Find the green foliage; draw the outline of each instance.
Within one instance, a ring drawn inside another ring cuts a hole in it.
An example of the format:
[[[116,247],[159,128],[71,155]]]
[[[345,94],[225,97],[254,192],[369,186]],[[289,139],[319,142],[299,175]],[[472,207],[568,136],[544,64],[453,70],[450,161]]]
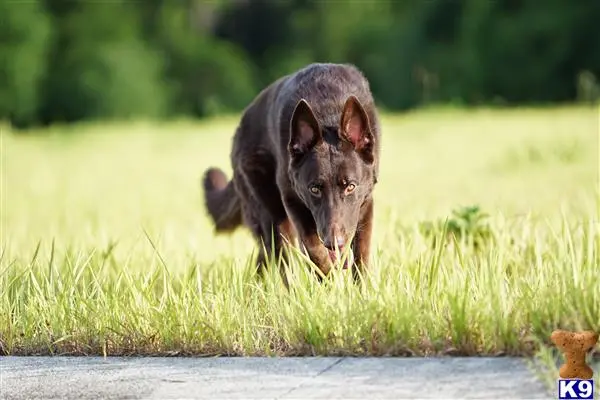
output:
[[[311,62],[351,62],[365,71],[379,106],[393,110],[403,110],[431,104],[448,103],[459,105],[496,104],[518,105],[573,101],[594,102],[600,97],[597,80],[600,75],[600,48],[596,26],[600,16],[600,1],[579,0],[575,8],[570,0],[547,0],[541,8],[537,0],[478,0],[334,1],[295,0],[279,1],[168,1],[164,0],[93,2],[81,1],[62,2],[36,0],[28,3],[4,2],[0,5],[3,22],[0,33],[5,38],[0,46],[0,116],[20,125],[105,118],[197,116],[240,111],[265,86],[277,78]]]
[[[19,125],[29,120],[35,119],[40,100],[40,84],[47,71],[49,41],[52,33],[52,25],[49,17],[44,11],[39,0],[35,0],[17,5],[9,2],[0,2],[0,13],[1,17],[0,30],[0,91],[0,118],[10,118],[14,124]]]
[[[173,93],[173,105],[170,111],[176,114],[208,115],[224,111],[239,110],[246,106],[255,94],[254,78],[248,61],[243,51],[230,43],[205,34],[196,34],[188,22],[189,16],[185,7],[165,3],[158,11],[155,40],[164,51],[165,58],[169,60],[165,78],[170,82]]]
[[[61,20],[58,39],[54,44],[52,65],[47,84],[47,97],[43,116],[46,121],[59,120],[73,121],[83,119],[123,118],[145,116],[158,116],[163,113],[167,102],[165,87],[161,80],[162,68],[160,56],[137,36],[139,22],[135,13],[126,3],[113,2],[105,3],[84,2],[66,14]],[[119,15],[119,24],[112,23],[115,15]]]
[[[476,248],[490,242],[495,238],[488,221],[490,215],[482,211],[479,206],[468,206],[453,210],[450,217],[443,220],[439,220],[434,222],[424,222],[420,224],[419,229],[423,235],[432,239],[434,245],[438,243],[438,238],[443,238],[446,242],[451,240],[473,246]]]

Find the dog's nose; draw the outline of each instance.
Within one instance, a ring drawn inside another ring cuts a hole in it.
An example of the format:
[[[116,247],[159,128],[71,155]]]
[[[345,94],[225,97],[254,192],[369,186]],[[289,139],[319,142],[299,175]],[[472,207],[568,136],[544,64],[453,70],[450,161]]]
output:
[[[345,243],[345,239],[341,236],[333,236],[332,234],[332,237],[327,239],[323,242],[324,246],[332,250],[334,249],[334,244],[339,248],[337,249],[341,249],[344,247]]]

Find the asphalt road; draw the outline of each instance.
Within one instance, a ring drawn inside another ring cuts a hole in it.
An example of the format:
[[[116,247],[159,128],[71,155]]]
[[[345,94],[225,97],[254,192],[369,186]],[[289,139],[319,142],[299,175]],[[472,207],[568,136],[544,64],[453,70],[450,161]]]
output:
[[[449,399],[523,399],[556,398],[556,394],[551,393],[536,379],[523,360],[514,358],[239,358],[112,358],[90,357],[0,357],[0,398],[5,399],[184,399],[199,398],[222,399],[376,399],[440,398]]]

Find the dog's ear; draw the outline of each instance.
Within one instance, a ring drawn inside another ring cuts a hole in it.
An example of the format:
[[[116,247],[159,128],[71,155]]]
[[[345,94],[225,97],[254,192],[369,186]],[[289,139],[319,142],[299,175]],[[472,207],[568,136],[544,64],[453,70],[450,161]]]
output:
[[[288,146],[288,150],[291,156],[296,159],[301,157],[321,141],[322,137],[319,124],[309,104],[302,98],[297,104],[292,115],[290,127],[291,134]]]
[[[373,136],[370,127],[368,116],[359,100],[352,94],[346,101],[343,110],[340,125],[340,130],[341,136],[352,144],[357,152],[360,154],[367,163],[372,163],[374,159],[373,150]]]

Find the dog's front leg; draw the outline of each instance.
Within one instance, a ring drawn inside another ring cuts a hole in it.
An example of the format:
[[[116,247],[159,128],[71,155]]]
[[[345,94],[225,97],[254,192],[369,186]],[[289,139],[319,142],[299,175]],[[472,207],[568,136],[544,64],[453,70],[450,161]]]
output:
[[[330,271],[332,266],[328,251],[322,243],[317,233],[317,228],[311,213],[299,200],[291,196],[285,196],[283,202],[287,213],[298,233],[300,240],[306,249],[311,260],[326,277]]]
[[[371,238],[373,225],[373,212],[374,206],[373,199],[369,199],[361,208],[361,216],[359,220],[356,232],[352,242],[352,249],[354,256],[354,264],[352,268],[354,279],[358,279],[368,266],[370,253]]]

